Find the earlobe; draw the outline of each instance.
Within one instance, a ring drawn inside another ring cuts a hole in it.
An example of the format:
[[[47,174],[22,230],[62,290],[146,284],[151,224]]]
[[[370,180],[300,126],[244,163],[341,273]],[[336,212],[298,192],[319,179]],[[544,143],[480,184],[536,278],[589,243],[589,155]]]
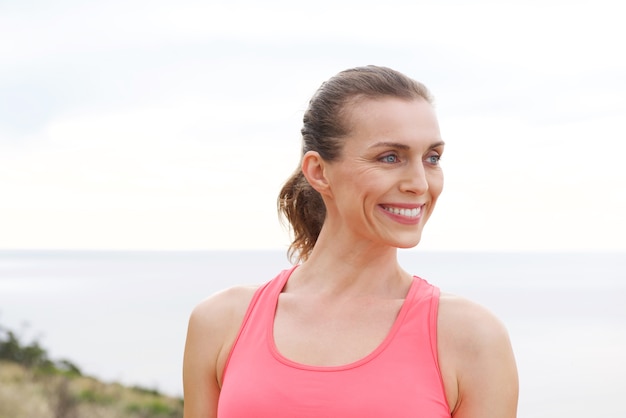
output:
[[[326,163],[319,154],[317,151],[307,151],[303,157],[301,167],[303,174],[311,186],[319,193],[323,195],[328,194],[329,190],[329,183],[326,174]]]

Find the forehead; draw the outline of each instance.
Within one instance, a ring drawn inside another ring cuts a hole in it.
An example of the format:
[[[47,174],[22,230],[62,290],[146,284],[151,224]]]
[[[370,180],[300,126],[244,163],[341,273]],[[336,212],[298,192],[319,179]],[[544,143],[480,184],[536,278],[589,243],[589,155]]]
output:
[[[389,140],[415,142],[424,142],[440,141],[441,137],[435,112],[431,104],[422,98],[412,99],[406,99],[390,97],[372,99],[368,98],[355,101],[347,105],[345,111],[346,125],[348,129],[348,137],[356,137],[366,140]]]

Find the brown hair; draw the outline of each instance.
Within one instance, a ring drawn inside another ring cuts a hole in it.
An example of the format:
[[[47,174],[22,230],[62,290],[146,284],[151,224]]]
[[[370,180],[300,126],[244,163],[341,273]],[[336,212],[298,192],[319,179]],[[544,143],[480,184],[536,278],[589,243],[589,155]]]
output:
[[[345,70],[323,83],[312,97],[303,118],[302,137],[302,155],[311,150],[317,151],[325,161],[335,161],[340,155],[343,143],[341,139],[349,133],[346,117],[348,105],[362,99],[372,99],[386,97],[395,97],[409,100],[421,98],[432,104],[432,97],[424,85],[394,70],[385,67],[367,66]],[[289,259],[297,261],[306,261],[316,242],[325,219],[326,207],[319,193],[310,186],[299,166],[283,186],[278,196],[278,210],[290,224],[294,238],[288,252]]]

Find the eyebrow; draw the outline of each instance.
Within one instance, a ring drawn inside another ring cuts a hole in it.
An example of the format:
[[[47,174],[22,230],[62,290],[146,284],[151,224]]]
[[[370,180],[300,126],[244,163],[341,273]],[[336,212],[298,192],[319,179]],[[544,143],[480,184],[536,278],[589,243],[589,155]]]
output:
[[[407,145],[402,143],[392,142],[386,141],[382,141],[374,144],[369,147],[370,148],[387,147],[399,149],[406,150],[410,149],[410,146]],[[445,145],[445,141],[440,141],[435,143],[434,143],[429,146],[428,149],[432,149]]]

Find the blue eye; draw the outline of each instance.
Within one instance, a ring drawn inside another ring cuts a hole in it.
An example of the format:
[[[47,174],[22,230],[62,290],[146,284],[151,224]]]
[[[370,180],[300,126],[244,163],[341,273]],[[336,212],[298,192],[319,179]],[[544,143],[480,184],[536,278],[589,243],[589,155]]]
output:
[[[432,156],[428,156],[427,159],[428,163],[435,165],[437,165],[439,162],[441,158],[441,156],[439,155],[430,155]]]
[[[387,163],[395,163],[399,160],[398,159],[397,155],[393,154],[389,154],[381,158],[380,161]]]

